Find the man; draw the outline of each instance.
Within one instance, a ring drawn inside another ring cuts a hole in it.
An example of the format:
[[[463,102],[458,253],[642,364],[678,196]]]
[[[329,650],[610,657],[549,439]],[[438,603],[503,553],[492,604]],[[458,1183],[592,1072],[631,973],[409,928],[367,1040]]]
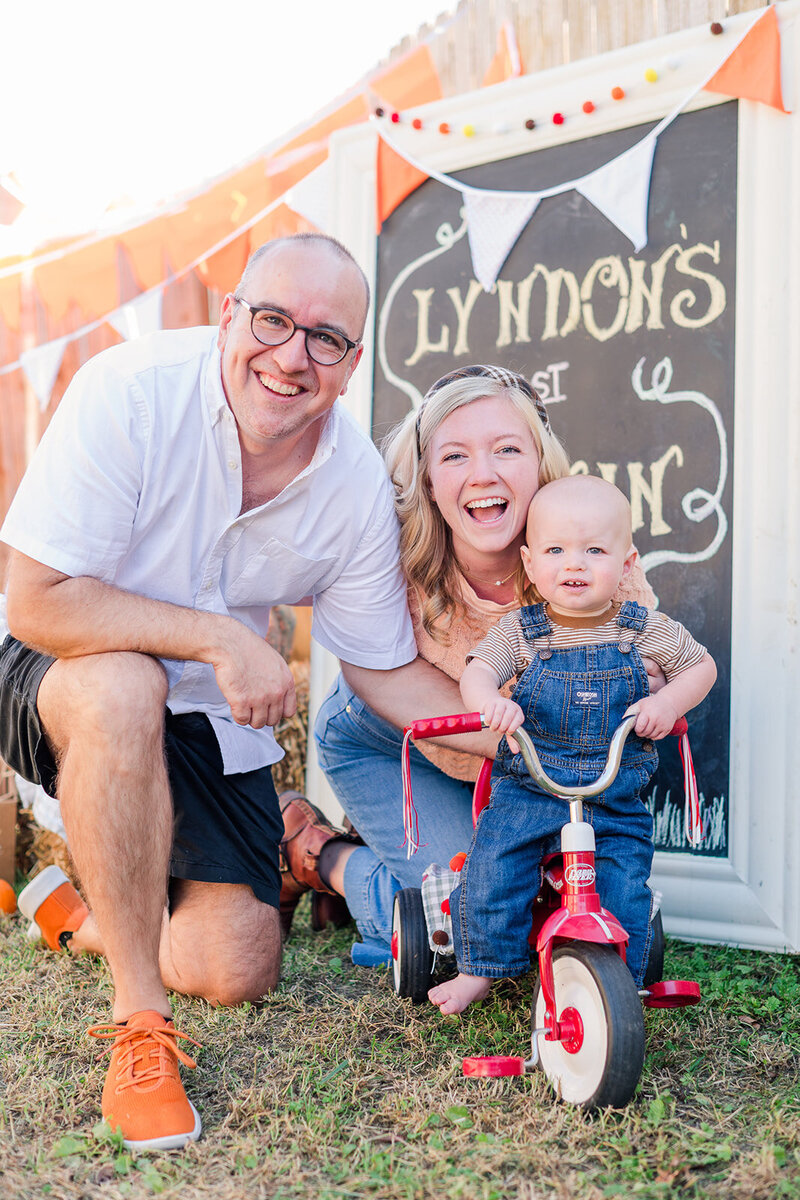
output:
[[[134,1149],[175,1147],[200,1135],[200,1120],[181,1085],[176,1059],[195,1065],[179,1047],[165,988],[232,1005],[257,998],[277,985],[280,963],[278,847],[284,828],[269,768],[281,755],[269,728],[295,711],[292,675],[265,639],[271,605],[314,599],[314,637],[346,663],[381,672],[412,662],[416,654],[399,567],[391,488],[376,450],[338,403],[360,359],[369,292],[364,275],[342,245],[318,234],[269,242],[252,256],[235,293],[225,297],[218,328],[163,332],[105,352],[81,368],[60,404],[0,532],[12,549],[7,589],[8,638],[0,654],[0,755],[60,800],[71,851],[89,903],[88,911],[68,882],[33,879],[26,903],[50,944],[105,954],[115,986],[114,1024],[92,1030],[113,1043],[102,1113]],[[314,815],[310,807],[286,812],[294,834]]]

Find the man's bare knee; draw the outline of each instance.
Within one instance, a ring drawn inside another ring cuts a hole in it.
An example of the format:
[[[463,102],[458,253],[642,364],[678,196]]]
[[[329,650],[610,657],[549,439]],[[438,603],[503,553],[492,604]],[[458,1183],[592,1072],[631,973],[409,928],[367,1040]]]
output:
[[[281,943],[278,910],[257,900],[250,888],[244,885],[208,884],[180,880],[174,887],[168,946],[163,955],[162,966],[165,984],[174,990],[201,996],[211,1003],[227,1007],[255,1001],[277,988],[280,973]]]
[[[210,1003],[225,1007],[235,1007],[248,1002],[256,1002],[277,989],[280,972],[280,956],[276,955],[273,962],[249,963],[248,967],[243,969],[243,965],[224,962],[212,965],[212,972],[208,982],[206,998]]]
[[[202,997],[212,1004],[227,1007],[235,1007],[244,1003],[257,1001],[277,988],[280,974],[280,940],[269,945],[252,944],[245,956],[219,951],[219,947],[207,948],[189,960],[174,945],[172,955],[173,978],[164,979],[167,986],[185,993]]]
[[[115,741],[124,737],[125,744],[145,738],[160,735],[168,689],[164,668],[158,660],[148,655],[120,652],[57,661],[45,675],[40,686],[37,704],[42,721],[54,744],[65,747],[75,734]]]

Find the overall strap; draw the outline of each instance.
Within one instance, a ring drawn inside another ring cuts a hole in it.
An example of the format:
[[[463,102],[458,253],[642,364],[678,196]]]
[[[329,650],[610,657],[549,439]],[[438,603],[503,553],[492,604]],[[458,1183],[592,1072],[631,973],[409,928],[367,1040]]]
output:
[[[632,601],[626,601],[622,605],[617,618],[617,623],[621,628],[625,628],[640,632],[645,630],[648,614],[647,608]]]
[[[546,614],[546,607],[543,602],[535,605],[523,606],[519,611],[519,618],[524,638],[530,641],[546,636],[552,632],[552,625]]]

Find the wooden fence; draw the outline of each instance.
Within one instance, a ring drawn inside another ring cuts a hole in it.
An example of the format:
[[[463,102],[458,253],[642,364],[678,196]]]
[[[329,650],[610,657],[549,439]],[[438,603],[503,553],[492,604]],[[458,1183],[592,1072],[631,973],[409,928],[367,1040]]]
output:
[[[398,57],[428,39],[446,95],[456,95],[480,87],[497,45],[498,34],[507,20],[514,28],[524,70],[529,74],[713,21],[724,21],[724,17],[764,7],[764,0],[461,0],[454,13],[443,13],[433,24],[423,26],[414,37],[407,38],[393,49],[390,59]]]

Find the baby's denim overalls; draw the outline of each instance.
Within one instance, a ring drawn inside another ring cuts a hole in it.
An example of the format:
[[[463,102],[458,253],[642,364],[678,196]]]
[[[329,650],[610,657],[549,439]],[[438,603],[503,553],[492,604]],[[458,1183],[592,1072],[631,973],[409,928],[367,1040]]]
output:
[[[560,849],[560,831],[569,814],[568,804],[536,789],[519,755],[512,755],[504,738],[495,761],[490,802],[480,816],[459,886],[450,898],[458,969],[467,974],[498,978],[525,973],[530,965],[528,938],[531,927],[531,904],[541,885],[542,856]],[[512,697],[526,713],[524,727],[531,736],[545,771],[559,784],[593,783],[604,767],[610,739],[628,707],[649,692],[646,670],[633,639],[644,629],[648,610],[628,601],[618,613],[619,640],[564,649],[550,649],[549,638],[552,629],[543,604],[521,608],[520,617],[525,638],[533,644],[533,659],[519,680]],[[626,959],[636,982],[641,983],[650,947],[651,894],[648,885],[653,853],[652,819],[639,795],[658,765],[654,745],[630,735],[625,745],[620,770],[612,786],[584,806],[584,819],[595,827],[597,882],[602,904],[617,916],[630,936]]]

